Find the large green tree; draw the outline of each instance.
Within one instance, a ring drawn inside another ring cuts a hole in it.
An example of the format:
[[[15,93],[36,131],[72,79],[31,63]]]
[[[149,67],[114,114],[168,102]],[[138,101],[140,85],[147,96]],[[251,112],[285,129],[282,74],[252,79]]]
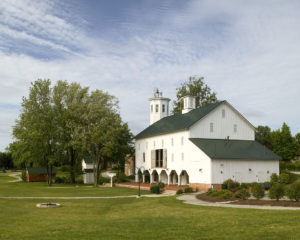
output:
[[[35,165],[45,167],[47,170],[47,182],[49,186],[53,182],[51,177],[53,166],[57,160],[57,150],[56,146],[59,141],[59,137],[57,125],[57,117],[54,111],[52,99],[52,90],[50,86],[51,84],[50,80],[42,80],[40,79],[31,84],[28,98],[23,97],[21,114],[13,129],[13,135],[16,140],[16,142],[12,144],[12,150],[16,150],[17,153],[13,155],[18,158],[15,163],[20,164],[26,162],[27,164],[31,162]]]
[[[187,95],[191,95],[195,97],[196,99],[196,108],[202,106],[204,106],[208,104],[217,102],[217,100],[216,93],[211,91],[210,87],[204,82],[204,78],[202,77],[198,77],[194,76],[189,78],[189,80],[183,83],[182,83],[180,87],[176,89],[176,100],[173,101],[173,112],[174,114],[178,113],[182,113],[181,112],[183,108],[183,100],[182,98]]]
[[[282,157],[283,160],[290,160],[294,158],[297,150],[297,144],[295,139],[292,135],[289,126],[285,123],[283,123],[282,128],[274,131],[271,133],[271,137],[272,141],[273,151],[277,154]]]
[[[54,111],[58,119],[57,124],[59,135],[59,143],[57,147],[59,147],[59,152],[61,153],[61,157],[64,161],[63,164],[68,164],[70,167],[70,177],[71,183],[75,183],[76,173],[77,175],[80,165],[80,161],[83,155],[83,151],[81,141],[81,135],[79,131],[83,123],[82,117],[85,111],[86,103],[88,95],[88,88],[83,88],[77,83],[72,83],[70,84],[65,81],[58,81],[54,87],[53,91]]]
[[[272,146],[271,129],[267,126],[258,126],[256,130],[255,137],[256,141],[257,141],[266,146],[267,147],[272,150],[273,146]]]

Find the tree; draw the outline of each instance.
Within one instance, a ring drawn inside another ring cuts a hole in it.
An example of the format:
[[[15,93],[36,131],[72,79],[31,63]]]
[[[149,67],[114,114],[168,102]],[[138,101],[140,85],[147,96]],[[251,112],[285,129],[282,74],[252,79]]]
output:
[[[28,98],[23,97],[21,114],[14,127],[13,128],[13,135],[16,140],[11,146],[13,151],[15,149],[18,153],[13,155],[19,159],[16,159],[17,164],[32,162],[35,165],[45,167],[47,170],[47,182],[50,186],[52,182],[52,169],[56,160],[57,150],[56,146],[58,142],[58,128],[54,125],[56,125],[57,118],[53,110],[53,105],[51,99],[52,90],[50,86],[51,84],[50,80],[42,80],[40,79],[31,84]]]
[[[296,139],[292,137],[289,126],[285,123],[283,123],[282,128],[272,132],[271,135],[273,149],[272,150],[277,154],[282,157],[283,160],[290,160],[294,158],[297,150],[297,144],[295,140]]]
[[[12,156],[10,152],[0,152],[0,171],[2,167],[3,168],[9,169],[14,167],[12,159]]]
[[[183,108],[183,103],[182,98],[188,94],[192,95],[196,97],[196,108],[202,106],[204,106],[208,104],[217,102],[216,92],[211,92],[211,90],[205,82],[203,77],[198,77],[194,76],[189,78],[189,80],[185,82],[178,88],[175,90],[177,91],[176,96],[177,99],[173,101],[173,114],[177,113],[181,113],[181,112]]]
[[[258,126],[256,130],[255,137],[256,141],[257,141],[264,145],[270,149],[272,150],[273,146],[272,147],[271,130],[268,126]]]
[[[82,137],[84,144],[85,148],[93,160],[94,180],[94,186],[97,186],[98,181],[101,168],[103,167],[105,157],[106,158],[111,158],[113,149],[114,141],[116,137],[118,127],[120,123],[120,119],[117,113],[117,100],[112,96],[100,90],[97,90],[92,92],[87,101],[86,110],[83,116],[84,124],[82,130]]]
[[[70,166],[70,177],[71,183],[75,183],[76,174],[78,171],[77,169],[80,164],[80,160],[82,156],[82,152],[81,136],[79,130],[83,122],[82,117],[84,113],[85,109],[85,104],[87,100],[88,94],[88,88],[82,88],[79,84],[75,83],[68,84],[66,81],[58,81],[56,85],[54,86],[53,91],[54,111],[58,119],[57,123],[57,127],[59,130],[59,146],[61,155],[61,159],[68,159],[63,164],[68,163]]]

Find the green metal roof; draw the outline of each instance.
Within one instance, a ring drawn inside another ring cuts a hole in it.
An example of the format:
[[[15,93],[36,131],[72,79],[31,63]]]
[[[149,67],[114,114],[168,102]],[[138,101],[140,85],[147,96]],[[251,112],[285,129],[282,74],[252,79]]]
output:
[[[43,175],[47,174],[47,169],[42,167],[28,167],[27,170],[29,175]],[[52,169],[52,174],[56,174],[56,169],[54,166]]]
[[[207,155],[212,159],[230,159],[265,160],[281,160],[281,158],[273,152],[261,144],[255,141],[247,140],[238,140],[216,139],[191,138],[189,140],[191,141]]]
[[[226,101],[221,101],[219,102],[207,105],[206,106],[194,109],[189,112],[185,114],[176,114],[171,116],[165,117],[154,123],[144,130],[135,136],[136,139],[167,133],[187,129],[190,127],[199,120],[204,117],[210,112],[220,105]]]

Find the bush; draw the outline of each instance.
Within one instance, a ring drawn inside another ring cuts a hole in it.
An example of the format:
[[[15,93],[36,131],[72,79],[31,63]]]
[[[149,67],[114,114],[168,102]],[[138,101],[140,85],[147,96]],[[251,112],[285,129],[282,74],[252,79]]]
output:
[[[154,185],[150,187],[150,189],[151,193],[160,194],[160,186],[158,185]]]
[[[184,190],[185,193],[192,193],[193,191],[194,190],[190,187],[186,187]]]
[[[176,193],[178,195],[183,194],[183,190],[182,189],[178,189]]]
[[[261,185],[262,184],[255,184],[253,187],[252,191],[252,195],[257,199],[259,200],[259,199],[263,198],[265,194],[264,195],[264,190]]]
[[[300,182],[298,181],[296,182],[295,182],[288,187],[286,191],[286,194],[290,200],[300,201],[298,200],[300,200]]]
[[[21,177],[22,181],[26,182],[26,170],[22,170]]]
[[[243,188],[239,190],[234,194],[235,199],[236,198],[237,198],[245,200],[249,198],[250,197],[250,193],[249,193],[248,189]]]
[[[207,193],[206,194],[212,197],[218,197],[223,199],[227,199],[233,196],[232,195],[228,190],[219,190],[209,189]]]
[[[280,183],[287,184],[290,182],[290,175],[287,173],[281,173],[279,177],[280,181]]]
[[[269,190],[271,187],[271,183],[269,182],[266,182],[262,183],[262,186],[264,190]]]
[[[269,197],[272,199],[276,199],[277,201],[284,196],[284,188],[281,184],[277,183],[278,184],[275,184],[270,188],[269,193]]]
[[[272,173],[270,177],[270,180],[271,184],[274,184],[279,182],[279,178],[277,174],[276,173]]]
[[[240,188],[243,189],[248,189],[252,186],[251,185],[250,183],[241,183],[241,184]]]
[[[164,188],[165,186],[166,185],[162,182],[161,181],[158,185],[161,187],[159,188]]]
[[[62,178],[57,176],[56,178],[55,176],[54,183],[59,184],[63,183],[63,179]]]
[[[240,186],[240,183],[232,180],[233,179],[229,179],[225,181],[224,180],[223,184],[226,185],[228,190],[233,192],[237,191]]]
[[[287,161],[280,161],[280,168],[281,172],[283,170],[296,171],[300,171],[300,161],[291,162]]]

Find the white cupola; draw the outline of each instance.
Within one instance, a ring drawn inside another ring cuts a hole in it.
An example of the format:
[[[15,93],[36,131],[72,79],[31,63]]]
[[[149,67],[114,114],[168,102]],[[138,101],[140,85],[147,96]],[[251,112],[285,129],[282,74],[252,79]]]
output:
[[[187,96],[183,97],[183,102],[184,106],[183,107],[182,114],[188,113],[190,111],[196,108],[196,98],[194,96],[190,95],[185,95]]]
[[[169,116],[169,103],[170,99],[169,98],[165,98],[162,96],[162,92],[158,92],[160,91],[157,89],[154,90],[154,95],[153,97],[149,99],[150,103],[150,125],[163,118],[167,116]]]

